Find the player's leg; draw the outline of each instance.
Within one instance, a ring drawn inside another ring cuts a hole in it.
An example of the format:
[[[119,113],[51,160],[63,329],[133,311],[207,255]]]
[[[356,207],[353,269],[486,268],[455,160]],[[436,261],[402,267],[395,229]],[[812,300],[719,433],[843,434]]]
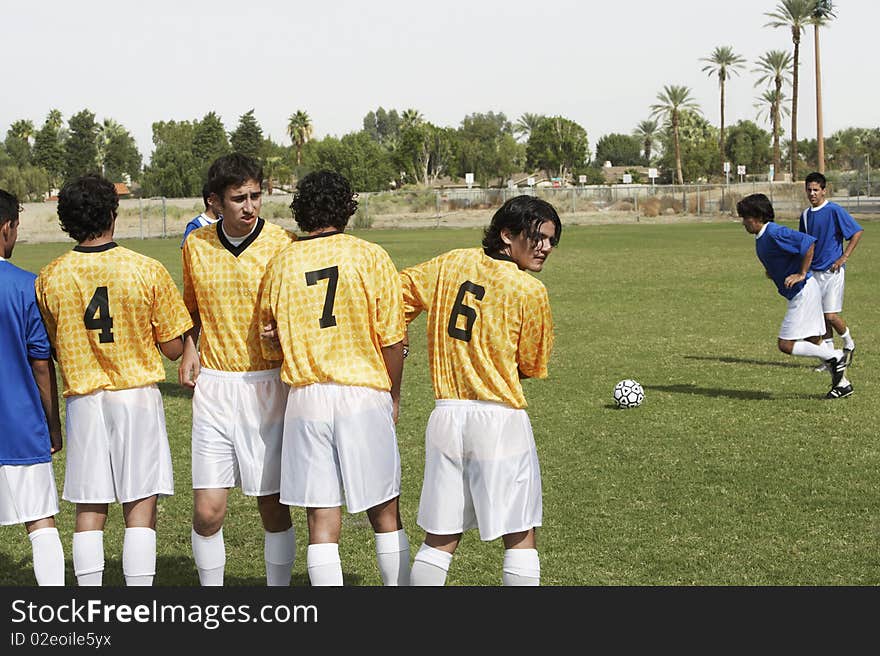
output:
[[[454,553],[460,542],[462,534],[440,535],[428,532],[413,561],[410,577],[410,586],[435,586],[440,587],[445,585],[448,572]]]
[[[408,539],[403,527],[399,512],[399,496],[366,510],[375,534],[377,561],[383,584],[387,586],[408,586],[410,575],[410,556]]]
[[[331,508],[307,508],[307,518],[309,534],[309,544],[307,554],[307,567],[310,580],[312,586],[343,586],[343,577],[338,548],[341,531],[341,506]]]
[[[227,510],[228,488],[200,488],[193,490],[193,521],[191,534],[192,550],[201,586],[223,586],[226,556],[222,527]]]
[[[290,586],[291,572],[295,560],[296,550],[295,532],[292,524],[289,506],[280,503],[280,493],[257,497],[258,508],[265,532],[264,539],[264,555],[266,570],[267,586]]]
[[[502,573],[502,581],[504,586],[540,586],[540,562],[536,547],[535,530],[532,528],[526,531],[511,533],[503,536],[505,550]]]
[[[127,586],[152,586],[156,571],[156,543],[157,495],[151,496],[122,504],[125,527],[123,546],[123,572]]]
[[[54,515],[34,521],[24,523],[32,547],[33,567],[37,584],[41,586],[63,586],[65,573],[64,553],[59,534],[55,524]]]
[[[101,586],[104,568],[103,531],[106,522],[108,503],[76,503],[75,529],[72,548],[74,571],[79,586]]]

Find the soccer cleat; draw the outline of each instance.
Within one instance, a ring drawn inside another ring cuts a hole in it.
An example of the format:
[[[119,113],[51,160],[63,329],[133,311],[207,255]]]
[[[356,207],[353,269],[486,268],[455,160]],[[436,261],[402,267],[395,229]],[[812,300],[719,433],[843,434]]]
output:
[[[831,372],[832,382],[832,388],[837,388],[844,376],[846,368],[845,357],[838,358],[834,358],[830,358],[825,361],[826,368]]]
[[[849,396],[853,394],[853,388],[852,384],[849,384],[845,386],[837,386],[833,387],[826,395],[825,399],[831,399],[844,398]]]
[[[845,364],[848,368],[852,364],[853,356],[855,348],[854,344],[852,348],[844,348],[844,356]]]

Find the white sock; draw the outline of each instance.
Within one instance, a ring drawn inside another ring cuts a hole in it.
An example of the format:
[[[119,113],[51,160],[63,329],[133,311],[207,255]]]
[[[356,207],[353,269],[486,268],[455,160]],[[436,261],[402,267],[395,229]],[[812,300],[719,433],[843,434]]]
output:
[[[794,343],[792,351],[792,355],[796,356],[811,357],[817,357],[824,361],[833,358],[839,358],[843,356],[843,352],[830,347],[824,342],[818,345],[805,340],[799,340]]]
[[[502,578],[503,586],[540,586],[540,564],[537,549],[506,549],[504,556]]]
[[[206,537],[200,535],[192,528],[191,533],[191,540],[194,559],[198,572],[201,586],[222,586],[224,582],[224,576],[226,556],[222,528],[214,534]]]
[[[845,349],[851,350],[855,347],[854,341],[851,336],[849,328],[841,335]]]
[[[53,527],[38,529],[28,534],[32,547],[33,567],[38,586],[63,586],[65,573],[64,553],[57,528]]]
[[[123,563],[123,573],[127,586],[151,586],[156,572],[156,530],[146,527],[131,527],[125,529],[124,534],[122,559]]]
[[[408,586],[410,577],[409,550],[409,542],[404,529],[393,532],[375,534],[375,542],[378,566],[384,586]]]
[[[414,559],[410,576],[410,586],[444,586],[453,555],[453,554],[431,547],[423,543]]]
[[[73,555],[74,572],[79,586],[101,586],[104,567],[103,531],[74,532],[72,549]]]
[[[831,338],[827,338],[823,340],[823,343],[827,345],[831,348],[833,349],[834,347],[834,341],[832,336]]]
[[[307,567],[310,580],[312,586],[343,586],[343,579],[340,556],[338,555],[338,543],[309,544],[307,552]]]
[[[277,532],[265,532],[264,545],[264,555],[266,568],[267,586],[290,586],[291,570],[295,560],[296,546],[294,526],[285,531]]]

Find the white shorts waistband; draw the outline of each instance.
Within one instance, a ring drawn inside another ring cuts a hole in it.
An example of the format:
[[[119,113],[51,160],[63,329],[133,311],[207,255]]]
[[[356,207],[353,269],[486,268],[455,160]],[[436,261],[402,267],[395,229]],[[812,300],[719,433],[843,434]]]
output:
[[[267,380],[280,377],[281,368],[275,368],[266,370],[239,372],[220,371],[202,367],[199,376],[203,375],[230,380],[238,380],[251,382],[258,381]]]
[[[517,409],[510,405],[505,403],[494,401],[477,400],[455,399],[435,399],[435,406],[440,407],[485,408],[492,408]]]

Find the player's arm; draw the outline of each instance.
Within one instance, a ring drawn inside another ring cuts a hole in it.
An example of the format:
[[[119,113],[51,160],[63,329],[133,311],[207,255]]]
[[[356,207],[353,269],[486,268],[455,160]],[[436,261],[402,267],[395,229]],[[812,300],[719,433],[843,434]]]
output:
[[[57,453],[62,449],[63,443],[58,398],[57,379],[54,365],[51,359],[29,359],[32,373],[38,389],[41,402],[46,417],[51,443],[51,453]]]
[[[836,271],[847,262],[848,259],[858,244],[863,234],[864,230],[860,230],[853,234],[851,238],[847,241],[847,245],[842,255],[831,267],[832,271]]]
[[[809,247],[803,257],[801,262],[800,271],[790,275],[785,278],[784,285],[787,288],[791,288],[796,284],[804,280],[810,268],[814,254],[815,246],[815,241]]]
[[[404,342],[401,341],[386,347],[382,347],[381,351],[385,366],[391,380],[391,388],[390,392],[393,404],[393,421],[397,423],[399,412],[399,408],[403,370],[404,354]]]
[[[173,361],[174,361],[181,357],[184,349],[183,340],[181,336],[168,341],[158,343],[158,347],[165,357]]]
[[[199,314],[197,313],[191,313],[193,327],[186,332],[183,337],[183,341],[181,361],[178,370],[179,382],[183,387],[194,388],[200,371],[200,364],[197,345],[200,333],[201,324]]]

